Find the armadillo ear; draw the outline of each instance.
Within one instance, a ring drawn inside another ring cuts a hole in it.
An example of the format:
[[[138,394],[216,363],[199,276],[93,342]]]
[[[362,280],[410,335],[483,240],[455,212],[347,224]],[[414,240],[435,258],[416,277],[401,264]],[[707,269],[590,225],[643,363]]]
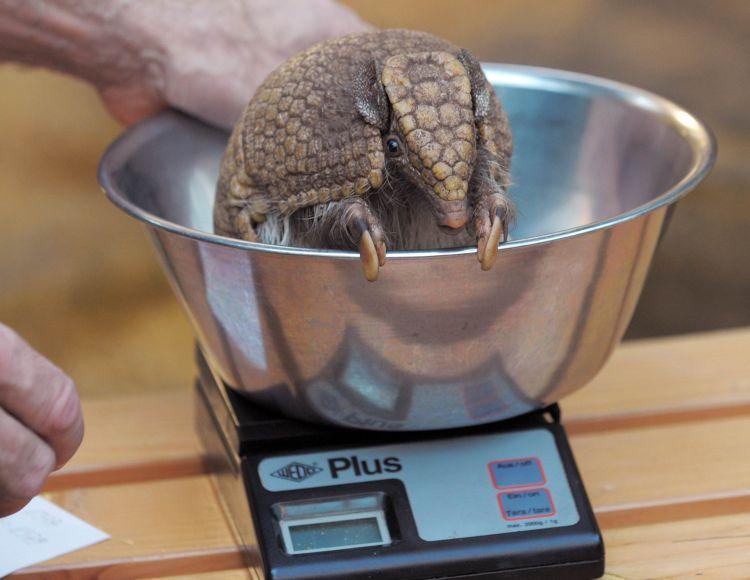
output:
[[[382,131],[386,131],[390,127],[389,112],[389,102],[380,78],[379,68],[373,58],[359,65],[354,78],[354,85],[352,89],[355,101],[355,107],[367,123],[376,126]]]
[[[461,49],[457,55],[458,60],[462,63],[468,74],[471,86],[471,90],[474,104],[475,119],[480,122],[489,112],[491,101],[487,80],[481,68],[479,61],[469,52],[465,49]]]

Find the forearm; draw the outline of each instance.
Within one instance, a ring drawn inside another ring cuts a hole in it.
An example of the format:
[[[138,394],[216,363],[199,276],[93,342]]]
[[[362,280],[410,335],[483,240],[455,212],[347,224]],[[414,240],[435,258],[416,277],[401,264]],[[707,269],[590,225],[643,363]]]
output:
[[[331,0],[96,0],[0,0],[0,59],[47,67],[85,79],[97,87],[116,116],[127,123],[134,122],[166,103],[221,125],[229,126],[265,76],[289,56],[327,37],[364,30],[368,27],[354,13]],[[111,104],[119,100],[131,103],[119,109]]]
[[[133,8],[136,4],[126,0],[89,1],[71,0],[0,0],[0,61],[13,61],[33,66],[40,66],[75,76],[89,82],[97,88],[115,115],[126,125],[155,112],[166,104],[163,93],[167,53],[154,32],[158,28],[137,25]],[[108,101],[108,92],[124,89],[121,100],[128,100],[128,104],[114,109]]]
[[[76,76],[99,86],[122,82],[125,78],[147,72],[150,65],[159,67],[164,55],[155,38],[148,38],[148,28],[130,26],[127,17],[129,0],[109,0],[105,2],[82,2],[74,0],[0,0],[0,60],[10,60],[30,65],[46,67]]]

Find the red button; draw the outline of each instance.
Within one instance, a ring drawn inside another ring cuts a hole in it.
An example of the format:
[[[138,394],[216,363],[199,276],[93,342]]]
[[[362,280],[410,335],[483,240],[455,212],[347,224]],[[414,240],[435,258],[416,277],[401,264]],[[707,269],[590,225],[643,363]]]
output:
[[[502,517],[507,521],[513,521],[535,519],[550,517],[556,515],[556,509],[549,491],[545,488],[538,488],[534,489],[529,489],[503,492],[497,495],[497,499]]]
[[[494,486],[498,489],[511,489],[541,486],[547,483],[546,476],[540,460],[536,457],[524,457],[520,458],[503,459],[490,462],[487,466]]]

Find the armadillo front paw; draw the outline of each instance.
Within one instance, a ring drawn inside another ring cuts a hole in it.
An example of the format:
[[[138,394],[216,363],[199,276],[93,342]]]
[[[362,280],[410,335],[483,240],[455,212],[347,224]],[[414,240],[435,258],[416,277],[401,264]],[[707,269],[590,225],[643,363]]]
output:
[[[365,219],[359,218],[355,223],[357,229],[360,235],[358,245],[364,275],[367,280],[372,282],[378,279],[379,272],[379,268],[385,264],[386,254],[386,247],[381,228],[373,223],[368,224]]]
[[[481,265],[482,269],[486,271],[492,268],[497,257],[501,236],[503,242],[508,241],[508,229],[512,214],[512,207],[508,199],[504,195],[496,194],[480,202],[475,213],[474,226],[477,237],[477,258]]]
[[[247,241],[254,242],[259,241],[254,226],[251,211],[247,208],[241,208],[234,217],[234,236]]]

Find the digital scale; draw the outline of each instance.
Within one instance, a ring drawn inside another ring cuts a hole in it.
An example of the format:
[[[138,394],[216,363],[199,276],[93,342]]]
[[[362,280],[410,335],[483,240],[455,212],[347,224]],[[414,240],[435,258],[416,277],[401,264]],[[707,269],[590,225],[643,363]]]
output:
[[[605,571],[603,542],[555,406],[501,423],[456,430],[402,433],[355,430],[298,422],[262,408],[224,386],[198,353],[197,426],[223,502],[247,551],[248,565],[270,580],[457,579],[597,578]]]

